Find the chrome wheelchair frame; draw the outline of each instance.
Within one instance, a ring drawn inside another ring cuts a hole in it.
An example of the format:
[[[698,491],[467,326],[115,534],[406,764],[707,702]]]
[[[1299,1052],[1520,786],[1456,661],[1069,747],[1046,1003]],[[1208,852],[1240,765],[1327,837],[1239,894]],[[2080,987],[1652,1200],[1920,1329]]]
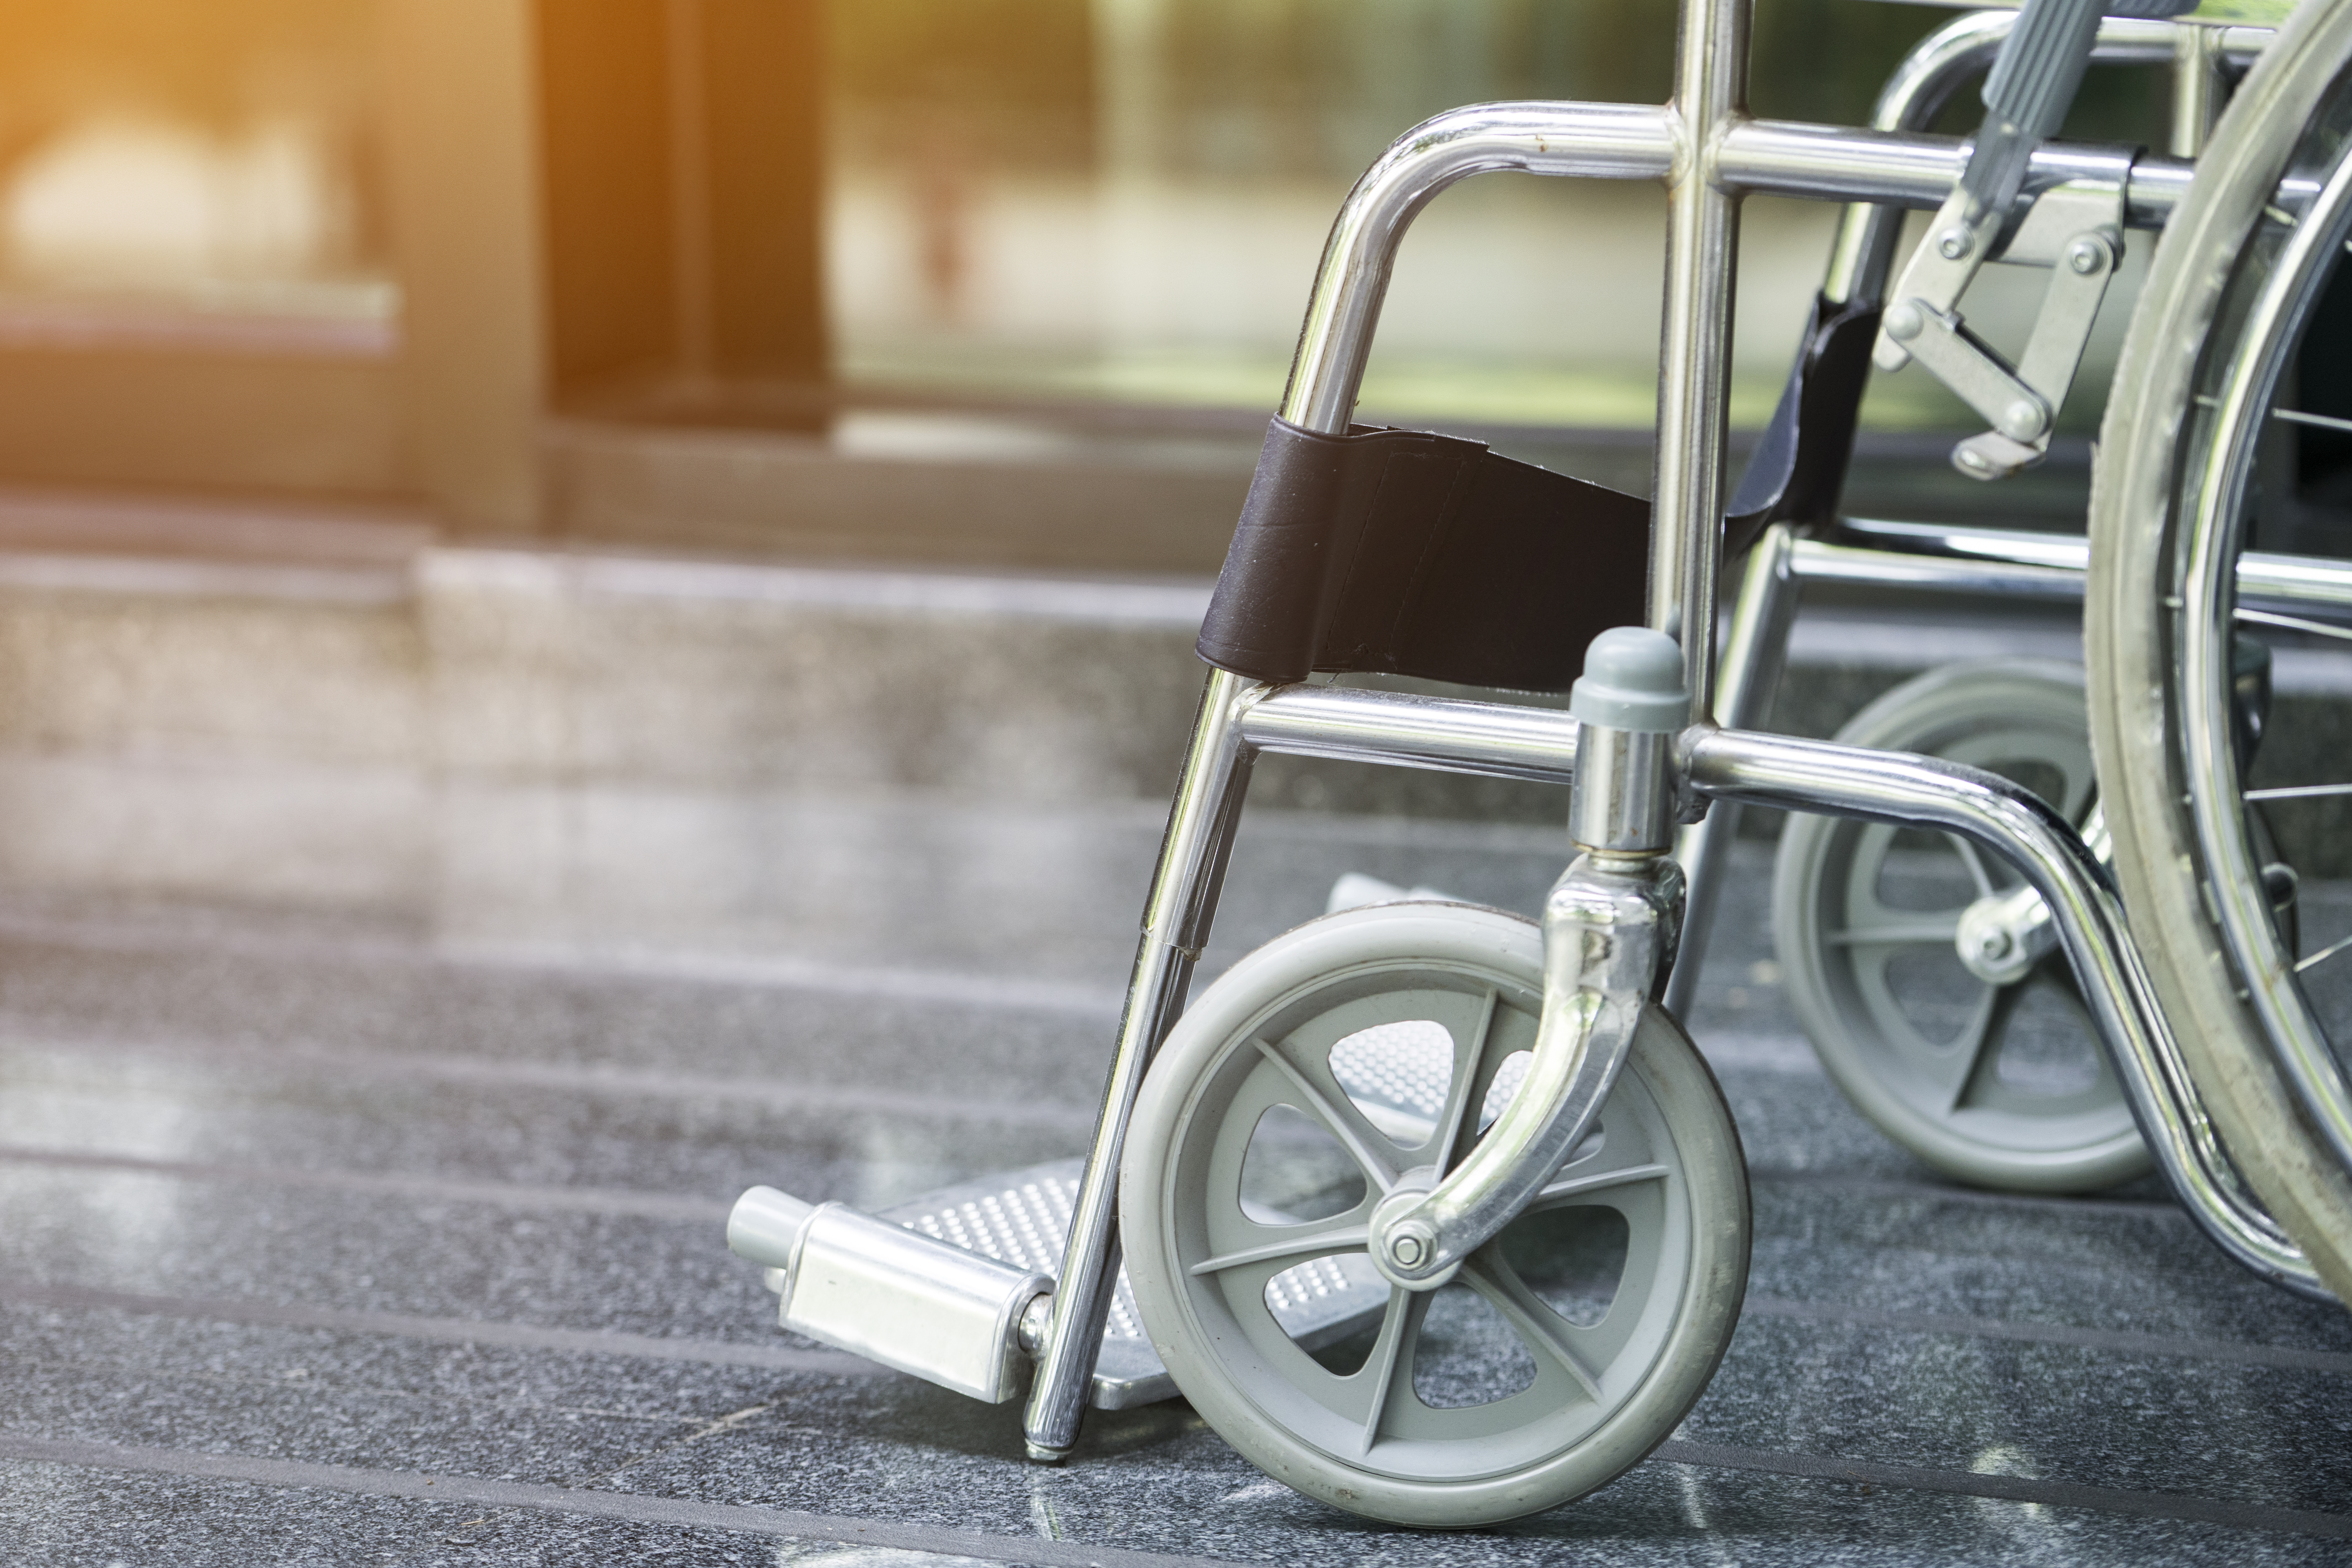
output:
[[[1832,278],[1856,297],[1883,285],[1897,233],[1886,209],[1935,209],[1951,190],[1964,159],[1961,141],[1907,128],[1929,119],[1953,84],[1999,46],[2006,16],[1973,23],[1898,76],[1868,131],[1759,120],[1746,113],[1747,0],[1694,0],[1682,10],[1675,97],[1670,106],[1506,102],[1437,115],[1398,140],[1356,184],[1333,224],[1279,416],[1302,431],[1347,432],[1391,267],[1407,226],[1433,196],[1466,176],[1498,172],[1664,182],[1669,197],[1648,625],[1679,631],[1693,711],[1718,715],[1675,738],[1672,781],[1696,803],[1748,804],[1944,829],[1971,839],[2011,863],[2044,899],[2140,1126],[2168,1182],[2215,1244],[2259,1276],[2325,1298],[2317,1274],[2250,1194],[2210,1127],[2109,882],[2074,829],[2030,792],[1997,776],[1932,760],[1866,752],[1755,731],[1777,630],[1785,638],[1788,585],[1805,576],[2081,596],[2081,571],[2048,562],[2048,543],[1948,530],[1903,550],[1810,542],[1780,531],[1752,554],[1727,641],[1727,679],[1717,691],[1717,543],[1724,510],[1732,276],[1742,195],[1775,195],[1867,204],[1871,216],[1847,219]],[[1209,676],[1146,905],[1141,941],[1024,1425],[1034,1458],[1057,1458],[1074,1445],[1118,1263],[1115,1187],[1127,1122],[1154,1048],[1176,1020],[1210,927],[1254,757],[1265,752],[1575,784],[1581,726],[1566,713],[1496,703],[1322,686],[1266,687],[1219,670]],[[2192,162],[2126,148],[2067,145],[2037,152],[2031,182],[2095,181],[2119,188],[2131,226],[2159,229],[2194,175]],[[2105,57],[2172,60],[2175,24],[2108,22],[2100,36]],[[1705,911],[1729,822],[1717,819],[1687,838],[1694,905]]]
[[[1743,197],[1764,194],[1847,203],[1822,294],[1834,304],[1874,307],[1884,298],[1904,209],[1937,209],[1961,174],[1968,144],[1922,130],[1962,79],[1985,66],[2015,23],[1997,12],[1965,15],[1919,45],[1888,85],[1866,129],[1756,119],[1745,107],[1750,0],[1684,0],[1673,99],[1665,106],[1516,101],[1455,109],[1409,131],[1355,184],[1334,224],[1317,277],[1276,431],[1345,438],[1398,246],[1415,216],[1448,185],[1487,172],[1663,182],[1669,202],[1644,646],[1680,668],[1639,670],[1643,648],[1620,643],[1650,699],[1687,698],[1686,723],[1641,720],[1644,699],[1554,708],[1210,673],[1155,868],[1097,1128],[1074,1192],[1058,1272],[994,1264],[860,1215],[825,1234],[838,1341],[986,1399],[1012,1398],[1023,1358],[1035,1360],[1024,1423],[1031,1458],[1058,1460],[1075,1445],[1120,1275],[1119,1177],[1129,1126],[1156,1051],[1179,1020],[1213,921],[1255,758],[1271,752],[1568,784],[1575,861],[1548,904],[1545,1025],[1527,1080],[1471,1159],[1381,1202],[1366,1233],[1373,1265],[1399,1290],[1430,1290],[1575,1148],[1624,1058],[1636,1016],[1660,997],[1671,1013],[1687,1005],[1738,809],[1745,804],[1946,831],[2000,856],[2040,897],[2156,1165],[2197,1223],[2226,1254],[2261,1277],[2313,1298],[2333,1300],[2314,1265],[2257,1202],[2214,1132],[2109,877],[2074,826],[2024,786],[1971,766],[1760,731],[1802,583],[1830,581],[2080,601],[2089,556],[2083,540],[1989,530],[1849,521],[1819,531],[1773,521],[1751,547],[1718,649],[1733,274]],[[2129,227],[2160,229],[2189,191],[2221,64],[2261,51],[2263,29],[2111,19],[2098,28],[2096,58],[2173,67],[2179,140],[2168,154],[2123,146],[2044,143],[2032,158],[2027,194],[2065,185],[2105,193]],[[814,1316],[794,1317],[790,1285],[824,1212],[757,1187],[739,1205],[730,1242],[770,1268],[791,1326],[823,1334]],[[2240,592],[2294,609],[2352,607],[2352,567],[2250,555],[2240,564]],[[1580,986],[1598,999],[1579,1024],[1554,1023],[1554,1002]],[[861,1321],[894,1312],[904,1321],[897,1342]]]

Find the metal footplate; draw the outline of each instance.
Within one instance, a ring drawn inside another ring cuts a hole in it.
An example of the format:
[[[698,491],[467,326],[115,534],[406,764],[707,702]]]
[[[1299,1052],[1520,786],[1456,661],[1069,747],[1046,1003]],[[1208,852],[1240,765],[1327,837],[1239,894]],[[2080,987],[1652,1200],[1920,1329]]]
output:
[[[840,1204],[812,1205],[770,1188],[753,1187],[740,1199],[728,1226],[730,1247],[764,1267],[783,1328],[995,1404],[1016,1397],[1039,1343],[1084,1165],[1072,1157],[957,1185],[869,1215]],[[1333,1058],[1334,1073],[1359,1109],[1381,1131],[1409,1144],[1424,1141],[1440,1112],[1450,1078],[1450,1055],[1408,1026],[1363,1031]],[[1280,1327],[1304,1349],[1316,1350],[1375,1324],[1390,1300],[1390,1288],[1364,1254],[1312,1259],[1276,1276],[1267,1285],[1267,1303]],[[1097,1409],[1120,1410],[1171,1397],[1179,1392],[1147,1337],[1123,1270],[1109,1310],[1088,1402]],[[1491,1121],[1509,1100],[1525,1066],[1515,1062],[1493,1086],[1481,1122]]]
[[[1074,1157],[958,1185],[880,1212],[877,1216],[1020,1268],[1058,1268],[1084,1163]],[[1269,1307],[1289,1336],[1311,1350],[1339,1340],[1372,1321],[1388,1300],[1388,1289],[1366,1261],[1322,1258],[1286,1271],[1268,1283]],[[1147,1338],[1122,1268],[1106,1327],[1089,1402],[1097,1409],[1122,1409],[1173,1396],[1179,1392]]]
[[[1049,1268],[1059,1264],[1084,1162],[1073,1157],[951,1187],[869,1215],[843,1205],[806,1205],[768,1188],[753,1188],[740,1200],[730,1226],[730,1247],[766,1267],[766,1284],[780,1296],[780,1326],[994,1404],[1020,1394],[1023,1362],[1034,1355],[1052,1285]],[[1377,1321],[1390,1289],[1361,1255],[1302,1263],[1268,1282],[1268,1304],[1286,1332],[1311,1351]],[[1124,1409],[1175,1396],[1178,1389],[1146,1336],[1123,1270],[1106,1326],[1088,1402],[1097,1409]]]

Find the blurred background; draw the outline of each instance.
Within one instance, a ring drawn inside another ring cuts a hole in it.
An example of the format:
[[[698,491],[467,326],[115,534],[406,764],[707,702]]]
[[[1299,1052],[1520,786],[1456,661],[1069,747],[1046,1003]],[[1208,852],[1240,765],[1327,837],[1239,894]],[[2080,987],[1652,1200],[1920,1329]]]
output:
[[[873,943],[837,911],[949,874],[972,826],[948,808],[1043,813],[1077,845],[1071,810],[1110,812],[1138,858],[1109,872],[1083,847],[982,859],[972,897],[996,928],[1068,916],[1054,876],[1129,890],[1148,858],[1201,677],[1190,646],[1240,506],[1331,216],[1357,174],[1402,131],[1453,104],[1512,96],[1662,100],[1674,42],[1668,0],[0,0],[0,898],[298,909],[462,942],[769,954]],[[1648,487],[1663,195],[1649,186],[1489,177],[1448,191],[1407,238],[1365,389],[1362,417],[1478,437],[1507,453],[1640,494]],[[2079,529],[2097,398],[2078,396],[2046,466],[2000,487],[1958,479],[1945,454],[1977,425],[1915,368],[1874,384],[1847,503],[1861,514]],[[1760,0],[1754,103],[1769,116],[1857,121],[1902,53],[1952,12],[1877,0]],[[1748,204],[1734,384],[1735,446],[1769,412],[1825,260],[1833,208],[1760,198]],[[1820,734],[1911,669],[1969,651],[1921,641],[1918,600],[1875,602],[1816,591],[1776,725]],[[1560,803],[1543,787],[1269,759],[1253,800],[1319,811],[1555,824]],[[2161,140],[2163,73],[2098,69],[2075,110],[2074,133]],[[1977,652],[2077,654],[2065,612],[1971,605]],[[1972,323],[2015,346],[2045,275],[1996,268],[1970,296]],[[2126,266],[2081,385],[2099,387],[2145,249]],[[898,811],[955,828],[904,840]]]
[[[1328,225],[1352,180],[1396,135],[1449,105],[1513,95],[1661,100],[1674,41],[1667,0],[0,0],[0,921],[10,909],[243,908],[530,951],[831,955],[877,947],[854,907],[897,929],[953,877],[1025,965],[1117,977],[1128,936],[1053,887],[1138,893],[1201,680],[1192,644],[1276,400]],[[1640,494],[1648,487],[1663,197],[1653,187],[1493,177],[1445,193],[1405,241],[1360,414],[1484,438],[1507,453]],[[1874,384],[1847,502],[1859,514],[2079,529],[2097,398],[2077,396],[2045,467],[1998,487],[1958,479],[1945,454],[1978,425],[1914,369]],[[1922,640],[1919,605],[1822,588],[1810,598],[1776,726],[1817,734],[1922,665],[1973,653],[2079,655],[2065,611],[1974,605],[1961,642]],[[1768,115],[1855,121],[1906,48],[1953,13],[1874,0],[1760,0],[1754,105]],[[1734,445],[1769,413],[1825,260],[1832,208],[1751,200],[1739,281]],[[1556,825],[1560,801],[1541,786],[1269,758],[1252,800],[1321,812]],[[2098,69],[2075,110],[2075,133],[2161,140],[2163,73]],[[1971,295],[1971,323],[2015,347],[2045,275],[1997,268]],[[2080,384],[2096,389],[2145,254],[2135,250]]]
[[[334,503],[447,535],[584,539],[732,553],[1201,574],[1213,572],[1286,363],[1325,229],[1353,176],[1399,132],[1448,105],[1509,96],[1661,100],[1673,44],[1666,0],[283,0],[0,3],[0,486]],[[1407,243],[1364,398],[1367,417],[1463,430],[1633,489],[1645,482],[1662,200],[1655,189],[1505,178],[1476,181],[1441,198]],[[1901,52],[1949,13],[1869,0],[1763,0],[1755,107],[1769,116],[1856,120]],[[1734,423],[1753,427],[1769,410],[1825,255],[1832,208],[1755,200],[1742,258]],[[2095,72],[2074,132],[2160,138],[2161,80],[2152,72]],[[1965,415],[1916,372],[1874,388],[1868,423],[1889,437],[1967,428]],[[2040,278],[1994,279],[1977,319],[2021,333]],[[55,530],[17,505],[0,526]]]

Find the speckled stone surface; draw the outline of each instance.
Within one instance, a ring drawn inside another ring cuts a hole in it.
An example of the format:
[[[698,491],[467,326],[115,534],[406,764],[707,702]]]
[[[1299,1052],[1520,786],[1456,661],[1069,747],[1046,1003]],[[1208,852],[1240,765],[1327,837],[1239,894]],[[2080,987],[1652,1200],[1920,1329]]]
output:
[[[1068,1466],[1025,1462],[1015,1413],[834,1358],[774,1329],[772,1299],[719,1235],[727,1203],[753,1181],[879,1207],[962,1179],[1077,1152],[1086,1137],[1158,821],[1126,806],[930,823],[905,798],[803,805],[752,852],[772,868],[837,828],[852,845],[761,898],[609,906],[609,917],[501,944],[448,931],[230,907],[0,897],[0,1562],[35,1563],[785,1563],[826,1568],[950,1563],[1210,1560],[1291,1563],[2285,1563],[2352,1560],[2352,1322],[2238,1274],[2147,1181],[2090,1201],[2003,1197],[1945,1184],[1862,1121],[1816,1068],[1780,994],[1766,918],[1769,848],[1743,846],[1692,1023],[1733,1108],[1752,1170],[1756,1224],[1749,1308],[1715,1380],[1669,1448],[1580,1503],[1504,1528],[1432,1537],[1369,1524],[1301,1498],[1252,1468],[1180,1401],[1095,1418]],[[1319,910],[1334,876],[1349,869],[1529,910],[1558,871],[1559,847],[1540,829],[1264,812],[1250,816],[1205,972]]]

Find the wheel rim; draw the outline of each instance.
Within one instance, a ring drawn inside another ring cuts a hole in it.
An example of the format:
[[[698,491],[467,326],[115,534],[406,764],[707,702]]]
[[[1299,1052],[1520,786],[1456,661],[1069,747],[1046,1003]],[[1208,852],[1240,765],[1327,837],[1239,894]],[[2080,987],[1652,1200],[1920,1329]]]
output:
[[[2183,500],[2180,589],[2168,628],[2176,676],[2166,696],[2201,877],[2224,952],[2262,1027],[2323,1134],[2352,1163],[2352,1116],[2336,1047],[2352,1022],[2352,932],[2321,924],[2307,952],[2300,952],[2291,871],[2282,874],[2264,805],[2284,811],[2352,792],[2341,745],[2317,777],[2271,777],[2249,790],[2242,688],[2249,638],[2269,642],[2300,640],[2352,651],[2352,605],[2285,615],[2241,601],[2238,570],[2264,505],[2254,494],[2266,455],[2306,428],[2343,427],[2345,421],[2297,407],[2285,384],[2314,309],[2334,281],[2352,225],[2352,81],[2338,79],[2294,152],[2230,280],[2195,383],[2179,489]],[[2290,481],[2285,508],[2305,505]]]
[[[1628,1068],[1590,1137],[1527,1213],[1468,1260],[1457,1283],[1431,1293],[1395,1291],[1378,1282],[1365,1254],[1365,1226],[1381,1193],[1413,1166],[1459,1162],[1511,1088],[1510,1060],[1533,1045],[1540,998],[1535,976],[1425,960],[1393,960],[1322,976],[1256,1014],[1200,1076],[1178,1114],[1160,1209],[1183,1329],[1217,1361],[1218,1381],[1254,1405],[1264,1421],[1337,1465],[1398,1482],[1458,1483],[1525,1473],[1575,1447],[1614,1416],[1658,1366],[1681,1309],[1695,1259],[1688,1181],[1656,1094],[1637,1069]],[[1356,1202],[1297,1225],[1269,1224],[1249,1212],[1250,1149],[1266,1116],[1288,1106],[1344,1150],[1364,1189]],[[1268,1302],[1269,1288],[1319,1274],[1326,1289],[1371,1285],[1368,1324],[1353,1344],[1318,1352],[1290,1335]],[[1402,1025],[1440,1026],[1448,1037],[1441,1072],[1422,1071],[1420,1089],[1350,1059],[1357,1042]],[[1584,1230],[1621,1232],[1622,1262],[1604,1258],[1601,1272],[1545,1273],[1582,1243],[1558,1232],[1602,1215],[1614,1219]]]
[[[1965,1179],[2037,1188],[2106,1185],[2146,1167],[2130,1113],[2062,954],[2053,951],[2019,979],[1998,986],[1971,973],[1954,948],[1961,914],[1978,899],[2012,890],[2019,879],[1962,839],[1883,825],[1803,818],[1790,824],[1776,877],[1776,939],[1793,1002],[1832,1076],[1876,1125],[1926,1160]],[[2078,674],[2050,666],[2005,663],[1939,670],[1874,702],[1839,738],[1876,748],[1919,752],[1988,769],[2032,787],[2079,824],[2094,802],[2093,768]]]

